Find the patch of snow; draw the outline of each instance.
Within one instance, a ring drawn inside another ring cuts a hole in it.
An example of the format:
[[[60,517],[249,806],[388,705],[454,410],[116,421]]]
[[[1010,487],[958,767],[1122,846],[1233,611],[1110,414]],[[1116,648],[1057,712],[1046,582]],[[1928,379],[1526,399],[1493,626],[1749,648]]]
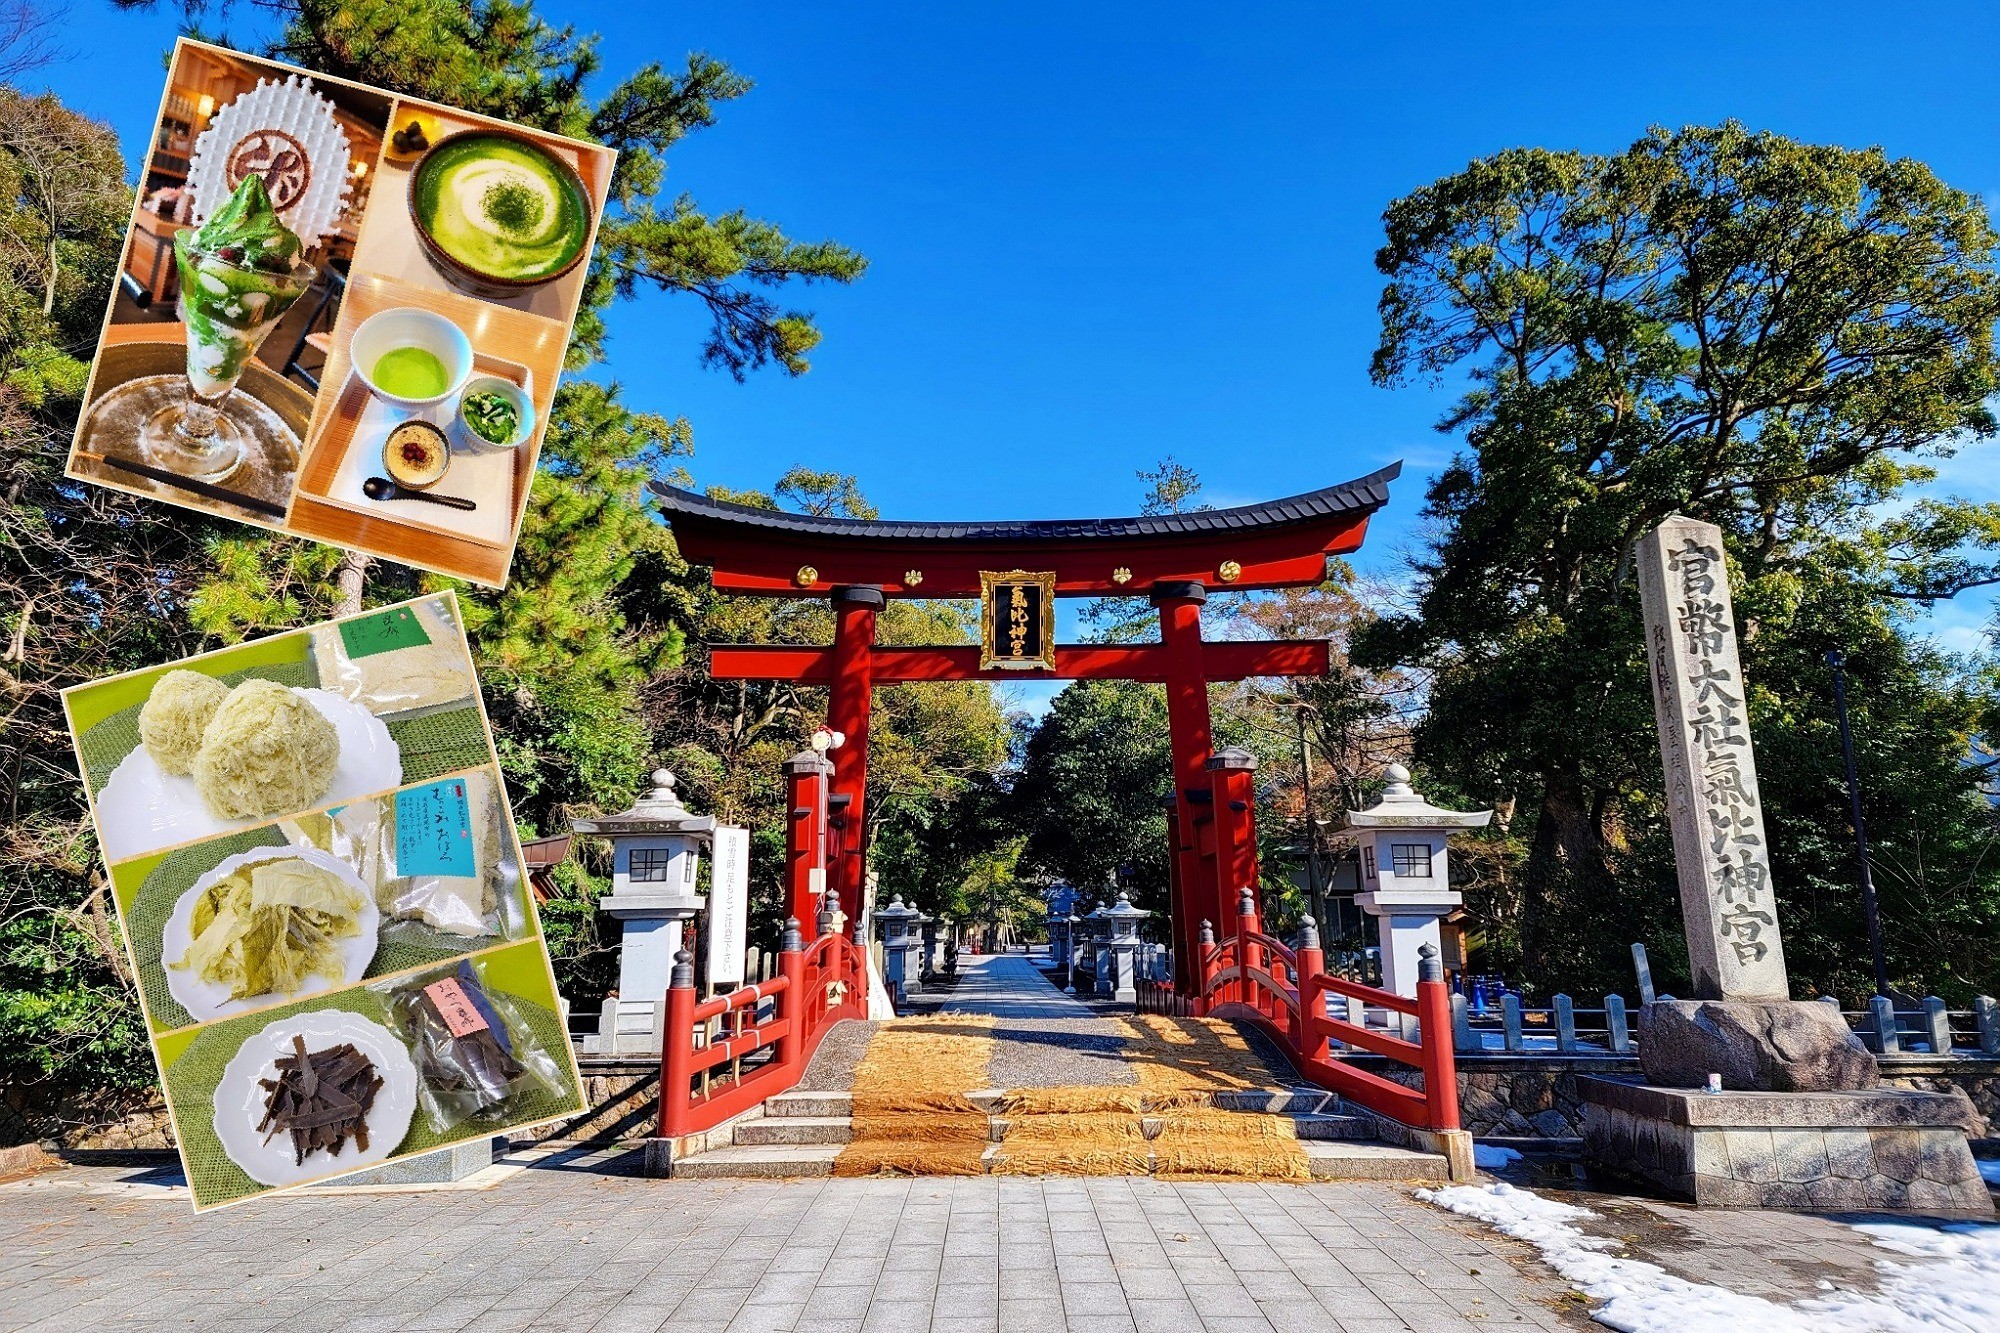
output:
[[[1482,1170],[1497,1170],[1505,1167],[1513,1162],[1521,1160],[1522,1155],[1519,1151],[1505,1147],[1474,1144],[1475,1167]]]
[[[1787,1305],[1683,1279],[1656,1265],[1607,1253],[1623,1247],[1618,1240],[1588,1235],[1571,1223],[1596,1215],[1508,1184],[1417,1191],[1417,1198],[1484,1223],[1535,1246],[1558,1273],[1601,1306],[1591,1312],[1595,1321],[1628,1333],[1739,1333],[1743,1321],[1755,1321],[1759,1333],[1973,1333],[2000,1328],[2000,1226],[1970,1223],[1931,1227],[1908,1223],[1862,1224],[1855,1228],[1887,1251],[1932,1261],[1914,1265],[1880,1261],[1880,1289],[1874,1293],[1840,1292]]]

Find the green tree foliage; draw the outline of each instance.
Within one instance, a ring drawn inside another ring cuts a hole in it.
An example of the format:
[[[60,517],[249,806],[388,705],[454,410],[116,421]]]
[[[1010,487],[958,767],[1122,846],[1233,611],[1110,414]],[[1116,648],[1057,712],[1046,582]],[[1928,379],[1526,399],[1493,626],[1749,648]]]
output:
[[[1168,832],[1162,797],[1171,788],[1171,762],[1165,698],[1159,686],[1125,681],[1080,681],[1065,688],[1027,738],[1013,792],[1011,823],[1026,837],[1018,861],[1023,874],[1064,880],[1087,894],[1103,893],[1119,882],[1121,868],[1129,868],[1134,904],[1163,914],[1168,907]]]
[[[2000,508],[1905,494],[1934,475],[1924,461],[1994,430],[1995,235],[1981,204],[1912,162],[1723,126],[1652,132],[1618,155],[1511,149],[1392,203],[1385,216],[1383,334],[1373,373],[1383,385],[1460,373],[1467,387],[1441,428],[1462,434],[1464,449],[1430,487],[1426,511],[1438,534],[1419,564],[1416,609],[1370,628],[1357,655],[1375,664],[1412,663],[1430,671],[1429,711],[1415,734],[1421,760],[1464,790],[1519,809],[1532,831],[1501,962],[1517,961],[1542,986],[1598,987],[1624,980],[1623,948],[1639,931],[1656,944],[1679,936],[1671,876],[1660,856],[1659,772],[1629,549],[1635,538],[1675,511],[1721,524],[1732,556],[1760,765],[1796,987],[1854,995],[1863,972],[1821,653],[1838,644],[1851,652],[1875,834],[1886,862],[1910,868],[1885,893],[1894,972],[1907,985],[1954,994],[1996,981],[1990,924],[2000,891],[1982,858],[1993,828],[1963,758],[1979,703],[1941,658],[1908,635],[1907,602],[1990,579]]]
[[[131,202],[114,134],[108,127],[63,109],[55,100],[0,89],[0,609],[0,1014],[0,1080],[36,1101],[56,1081],[105,1092],[145,1085],[153,1077],[105,879],[97,866],[58,692],[94,676],[185,655],[201,641],[183,622],[162,613],[192,582],[204,520],[165,520],[159,507],[63,479],[64,460]]]

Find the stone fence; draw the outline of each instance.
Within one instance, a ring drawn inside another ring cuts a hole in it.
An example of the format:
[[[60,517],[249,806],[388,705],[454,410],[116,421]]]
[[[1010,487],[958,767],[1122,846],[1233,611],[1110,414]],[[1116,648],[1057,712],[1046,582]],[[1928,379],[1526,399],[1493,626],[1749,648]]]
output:
[[[1571,997],[1557,993],[1548,1007],[1523,1006],[1518,996],[1506,994],[1496,1010],[1474,1011],[1463,996],[1453,996],[1454,1048],[1460,1054],[1599,1054],[1629,1057],[1636,1049],[1636,1013],[1621,995],[1605,995],[1597,1008],[1578,1007]],[[1867,1010],[1841,1012],[1852,1028],[1877,1056],[1918,1055],[2000,1058],[2000,1002],[1981,995],[1970,1010],[1950,1010],[1941,997],[1925,997],[1916,1009],[1897,1009],[1888,997],[1875,996]],[[1838,1004],[1831,997],[1823,997],[1823,1003]]]

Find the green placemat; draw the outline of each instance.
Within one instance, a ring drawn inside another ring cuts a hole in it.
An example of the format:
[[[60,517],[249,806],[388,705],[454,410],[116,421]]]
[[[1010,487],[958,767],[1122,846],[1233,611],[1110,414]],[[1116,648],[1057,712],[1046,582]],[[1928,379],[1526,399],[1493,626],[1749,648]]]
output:
[[[138,725],[139,714],[145,705],[143,701],[106,717],[86,730],[78,739],[78,747],[83,759],[93,798],[98,795],[120,762],[141,743]],[[318,687],[317,670],[308,658],[297,663],[265,665],[216,676],[218,680],[232,687],[252,678],[261,678],[292,687]]]
[[[493,756],[482,715],[476,703],[467,706],[404,720],[387,720],[387,727],[400,748],[404,785],[417,784],[448,773],[493,763]]]
[[[287,845],[287,839],[276,827],[267,826],[179,849],[169,854],[144,880],[134,897],[129,919],[132,947],[154,1030],[169,1031],[197,1021],[170,995],[164,967],[164,929],[178,899],[202,876],[229,857],[258,847]],[[383,937],[363,978],[387,975],[458,957],[502,942],[499,936],[460,936],[434,930],[419,921],[396,921],[394,938]]]
[[[393,1033],[385,997],[369,989],[356,989],[222,1022],[200,1033],[166,1072],[165,1090],[173,1109],[185,1170],[198,1206],[207,1207],[265,1192],[270,1188],[251,1179],[226,1153],[213,1127],[214,1095],[225,1068],[244,1041],[285,1016],[330,1008],[344,1009],[375,1021]],[[433,1130],[420,1103],[412,1117],[410,1129],[391,1157],[420,1153],[573,1112],[581,1104],[581,1091],[565,1074],[566,1090],[559,1096],[535,1086],[516,1100],[516,1113],[504,1122],[470,1121],[442,1133]],[[496,991],[492,994],[518,1006],[537,1042],[554,1056],[559,1067],[567,1037],[557,1014],[516,995]],[[339,1158],[326,1158],[328,1172],[340,1169]]]

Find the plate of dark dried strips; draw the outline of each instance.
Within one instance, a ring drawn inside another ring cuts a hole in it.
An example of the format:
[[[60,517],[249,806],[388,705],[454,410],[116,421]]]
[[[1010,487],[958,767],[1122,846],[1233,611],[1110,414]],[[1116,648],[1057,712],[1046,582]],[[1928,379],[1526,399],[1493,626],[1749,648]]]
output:
[[[324,1009],[278,1019],[244,1042],[229,1063],[217,1087],[214,1126],[225,1152],[253,1179],[270,1186],[293,1185],[369,1166],[393,1156],[407,1134],[416,1105],[417,1072],[403,1043],[382,1026],[355,1012]]]

